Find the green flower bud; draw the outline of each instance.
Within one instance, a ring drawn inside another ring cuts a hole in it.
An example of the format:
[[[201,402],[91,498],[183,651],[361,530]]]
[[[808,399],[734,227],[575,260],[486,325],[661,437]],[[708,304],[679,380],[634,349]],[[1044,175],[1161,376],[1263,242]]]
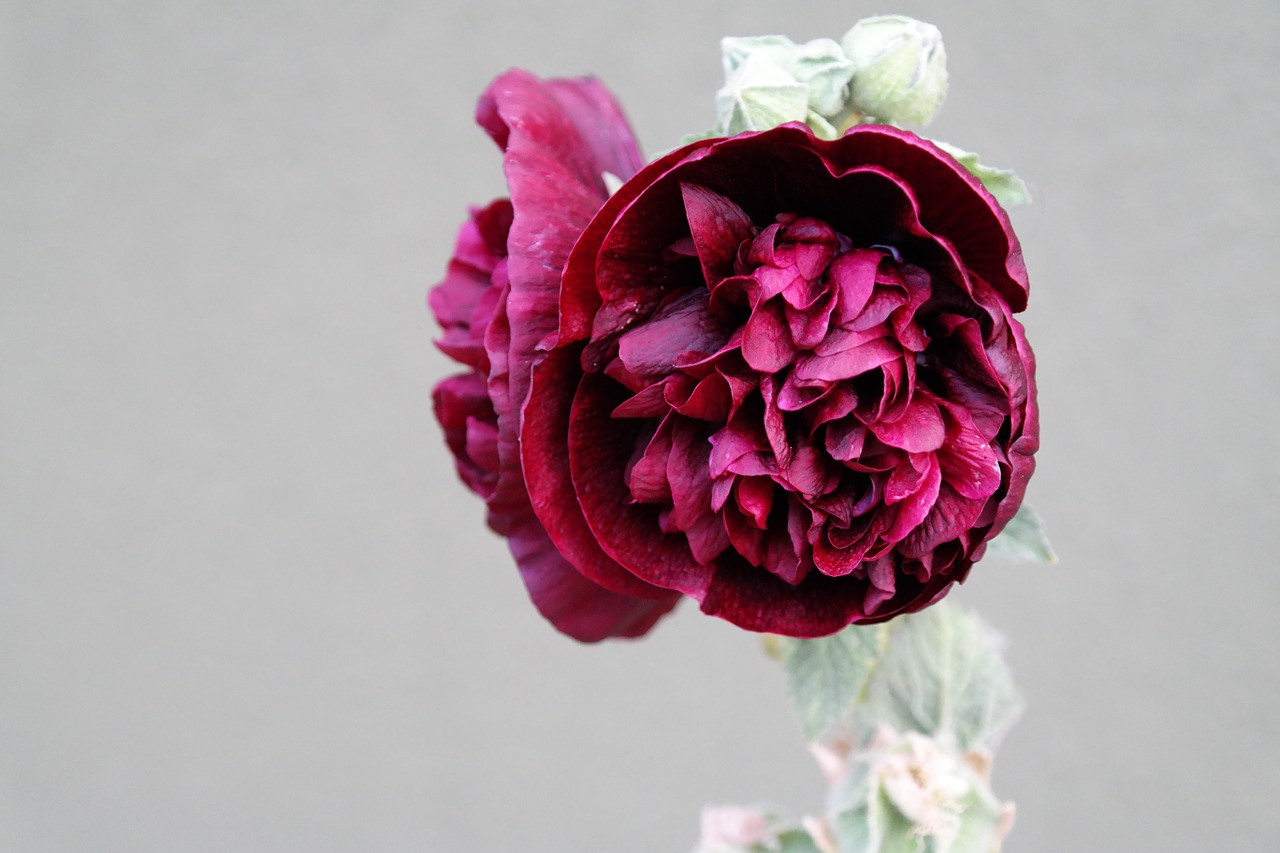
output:
[[[837,43],[829,39],[817,39],[799,46],[782,36],[722,39],[721,46],[726,84],[717,94],[718,130],[727,134],[771,128],[789,121],[806,121],[822,138],[834,138],[839,134],[829,119],[847,113],[846,106],[853,66]]]
[[[904,16],[879,16],[860,20],[843,37],[841,46],[855,68],[850,93],[855,110],[881,120],[894,123],[924,125],[931,120],[941,105],[947,90],[946,56],[940,31],[932,25]]]

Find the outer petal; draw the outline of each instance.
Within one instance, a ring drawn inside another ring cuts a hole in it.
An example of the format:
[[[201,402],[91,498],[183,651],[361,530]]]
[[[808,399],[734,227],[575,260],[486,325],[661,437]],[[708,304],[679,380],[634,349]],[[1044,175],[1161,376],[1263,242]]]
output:
[[[538,342],[557,329],[560,271],[575,241],[607,196],[603,172],[628,177],[641,163],[639,152],[615,102],[596,81],[588,79],[543,82],[523,71],[513,71],[497,79],[480,100],[476,118],[502,148],[511,197],[504,278],[496,278],[487,304],[493,313],[482,333],[489,371],[487,385],[497,423],[497,468],[488,502],[490,526],[506,537],[535,606],[563,632],[585,642],[613,636],[640,636],[673,607],[679,597],[631,579],[629,586],[641,595],[608,590],[581,574],[556,548],[530,505],[519,453],[520,418]],[[465,300],[481,305],[480,295],[455,287],[435,298],[451,321],[466,310]],[[489,223],[477,223],[484,246],[492,242]],[[468,233],[469,244],[482,242]],[[471,261],[468,269],[485,266]]]
[[[638,637],[648,632],[659,618],[671,610],[679,600],[678,594],[665,594],[657,598],[640,598],[608,591],[581,575],[559,552],[536,517],[530,511],[510,524],[509,544],[523,580],[536,607],[558,630],[582,642],[595,642],[611,637]]]
[[[545,526],[554,544],[569,562],[592,581],[614,592],[649,598],[673,599],[678,596],[663,589],[652,586],[626,570],[604,551],[588,526],[577,499],[566,462],[568,455],[569,415],[580,370],[577,363],[577,348],[557,350],[547,356],[536,370],[532,398],[535,402],[525,412],[522,447],[524,469],[530,498],[534,510]]]

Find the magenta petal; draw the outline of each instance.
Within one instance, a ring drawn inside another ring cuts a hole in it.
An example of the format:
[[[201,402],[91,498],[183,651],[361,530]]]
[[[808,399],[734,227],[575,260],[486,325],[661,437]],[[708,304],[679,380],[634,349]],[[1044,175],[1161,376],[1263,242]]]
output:
[[[720,477],[730,470],[734,462],[749,454],[761,453],[769,450],[769,444],[762,431],[744,418],[732,421],[709,438],[711,449],[709,460],[709,472],[714,477]]]
[[[672,446],[671,419],[664,419],[658,427],[653,437],[647,444],[644,451],[628,472],[627,482],[632,496],[636,501],[647,503],[666,504],[672,500],[671,484],[667,473]]]
[[[833,459],[846,462],[855,459],[861,455],[867,436],[867,431],[861,424],[850,418],[842,421],[828,424],[824,441],[826,449]]]
[[[569,469],[581,509],[595,542],[630,573],[652,585],[700,597],[709,582],[712,570],[697,563],[683,534],[662,532],[658,517],[663,510],[652,504],[632,502],[625,480],[625,471],[639,427],[628,420],[613,419],[610,414],[626,392],[606,377],[587,373],[578,386],[569,416],[568,445]]]
[[[682,182],[680,186],[691,235],[701,264],[706,283],[711,286],[733,273],[733,265],[740,245],[754,235],[754,227],[749,217],[736,205],[723,196],[703,187]]]
[[[877,420],[867,425],[879,440],[892,447],[900,448],[910,453],[919,453],[938,450],[949,435],[937,405],[929,400],[916,398],[909,403],[896,420]]]
[[[665,415],[671,408],[666,398],[665,389],[665,383],[656,383],[643,389],[617,407],[612,414],[616,418],[626,418],[657,417]]]
[[[872,294],[877,270],[883,255],[876,250],[860,249],[843,254],[832,263],[830,274],[837,287],[838,305],[836,320],[843,327],[850,328],[857,319]]]
[[[1001,484],[1001,471],[995,453],[979,431],[966,411],[955,405],[949,405],[943,409],[947,422],[947,437],[945,445],[938,451],[938,457],[945,480],[964,497],[978,499],[987,497],[995,492]]]
[[[599,80],[592,77],[566,79],[554,79],[547,81],[548,88],[552,91],[564,114],[577,130],[583,143],[589,151],[591,168],[600,170],[594,176],[604,187],[603,172],[609,172],[624,182],[637,172],[646,161],[619,104]]]
[[[675,525],[686,532],[698,518],[710,512],[711,494],[711,473],[708,465],[712,446],[701,433],[686,419],[676,418],[671,434],[671,448],[667,460],[667,476],[671,486]]]
[[[796,352],[790,333],[783,306],[772,302],[766,302],[756,307],[746,325],[742,345],[743,357],[751,368],[762,373],[772,373],[780,370],[790,363]]]
[[[492,495],[497,481],[496,445],[491,449],[485,446],[483,458],[477,459],[472,455],[477,449],[472,433],[486,426],[496,443],[495,417],[484,378],[475,371],[444,379],[433,390],[433,401],[435,414],[444,431],[447,444],[453,455],[458,475],[470,489],[486,499]]]
[[[762,530],[766,528],[773,501],[775,486],[770,480],[759,477],[742,477],[737,480],[736,499],[738,507],[753,522],[756,527]]]
[[[688,421],[677,421],[672,437],[672,448],[668,458],[668,479],[671,484],[673,511],[672,517],[676,525],[686,533],[692,555],[699,564],[706,565],[729,546],[729,537],[723,521],[712,509],[711,479],[708,463],[711,447],[701,430]]]
[[[801,356],[797,361],[794,374],[799,382],[831,382],[855,377],[881,366],[901,356],[902,352],[898,344],[891,339],[882,337],[849,349],[824,356],[815,354]]]
[[[565,461],[568,454],[568,437],[570,406],[579,372],[576,352],[570,349],[551,352],[536,366],[533,376],[533,391],[540,405],[527,407],[520,445],[527,500],[565,558],[586,577],[614,592],[643,597],[661,596],[664,592],[637,578],[602,550],[583,517]]]
[[[539,343],[559,328],[560,277],[573,245],[608,195],[601,173],[639,165],[639,154],[633,150],[631,166],[624,162],[630,155],[614,143],[620,135],[630,136],[607,95],[594,81],[560,81],[552,86],[519,69],[499,76],[480,99],[476,119],[502,148],[513,213],[508,243],[506,303],[496,310],[485,341],[491,363],[489,384],[498,416],[499,446],[504,471],[499,498],[509,500],[519,491],[506,472],[519,467],[519,413],[529,391],[530,373]],[[597,124],[611,128],[602,139]]]
[[[833,633],[864,617],[861,586],[849,584],[812,572],[799,584],[793,585],[770,573],[763,572],[743,560],[739,562],[722,561],[701,603],[704,612],[727,620],[748,630],[776,632],[795,637],[817,637]]]
[[[908,556],[922,557],[947,542],[958,538],[971,528],[983,509],[984,502],[980,500],[970,500],[958,494],[947,482],[942,481],[936,502],[920,525],[901,542],[900,551]]]
[[[763,566],[765,559],[765,531],[750,519],[730,506],[723,513],[724,523],[730,539],[731,546],[740,558],[744,559],[752,565],[758,567]]]
[[[540,524],[531,516],[510,528],[509,545],[531,599],[541,614],[562,632],[582,642],[596,642],[612,637],[639,637],[648,632],[659,619],[673,608],[680,598],[679,594],[667,593],[655,598],[640,598],[611,592],[595,584],[576,571],[557,550]]]
[[[898,542],[923,522],[934,506],[939,496],[942,479],[942,473],[934,456],[925,456],[924,460],[927,466],[921,479],[912,493],[896,504],[896,514],[891,526],[881,535],[886,542]]]
[[[623,334],[618,341],[620,359],[634,375],[657,377],[671,372],[674,358],[690,354],[707,355],[717,352],[729,337],[729,331],[724,329],[717,318],[707,310],[709,295],[706,290],[692,290],[666,304],[647,320]]]

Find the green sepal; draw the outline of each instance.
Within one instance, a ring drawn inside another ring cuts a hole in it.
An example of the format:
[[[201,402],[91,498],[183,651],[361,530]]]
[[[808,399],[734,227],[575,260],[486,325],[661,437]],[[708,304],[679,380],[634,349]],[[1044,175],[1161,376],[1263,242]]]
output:
[[[1031,507],[1024,502],[1015,515],[998,535],[988,542],[985,556],[1013,561],[1054,563],[1059,561],[1047,537],[1045,524]]]
[[[716,96],[717,112],[717,131],[728,136],[748,131],[764,130],[794,121],[804,121],[808,111],[808,88],[761,54],[753,54],[746,57]]]
[[[1011,170],[1001,169],[984,165],[979,162],[979,155],[938,140],[931,140],[940,148],[959,162],[962,166],[979,180],[1001,205],[1007,207],[1029,203],[1031,199],[1030,193],[1025,183]]]

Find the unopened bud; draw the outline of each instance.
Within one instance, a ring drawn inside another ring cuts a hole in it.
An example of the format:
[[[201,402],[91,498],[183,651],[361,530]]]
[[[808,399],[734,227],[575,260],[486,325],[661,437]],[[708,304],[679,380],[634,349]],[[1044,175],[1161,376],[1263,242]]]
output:
[[[860,112],[893,123],[924,125],[931,120],[941,105],[947,90],[946,54],[940,31],[932,25],[904,16],[891,15],[861,19],[843,37],[841,46],[855,68],[850,93],[854,107]]]

